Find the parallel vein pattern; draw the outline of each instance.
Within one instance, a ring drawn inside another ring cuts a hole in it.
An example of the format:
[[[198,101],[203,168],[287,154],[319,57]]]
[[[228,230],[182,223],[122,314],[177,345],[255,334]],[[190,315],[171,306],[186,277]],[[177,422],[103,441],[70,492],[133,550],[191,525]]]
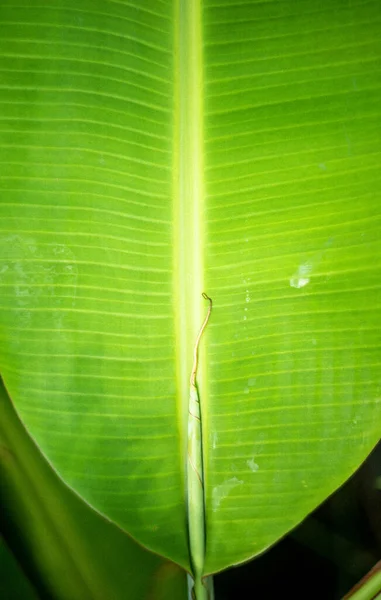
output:
[[[3,261],[1,269],[1,371],[26,425],[64,479],[93,506],[117,522],[145,545],[188,566],[184,503],[184,471],[176,417],[175,352],[172,306],[172,260],[173,62],[173,11],[171,2],[140,3],[84,0],[79,1],[44,0],[38,3],[8,0],[2,3],[0,24],[0,195],[0,235]]]
[[[380,426],[380,291],[380,87],[381,79],[380,14],[378,2],[322,2],[270,0],[263,2],[206,1],[204,13],[205,59],[205,165],[207,220],[206,286],[215,300],[214,320],[210,325],[208,354],[210,382],[208,445],[204,444],[207,520],[207,574],[246,559],[263,550],[296,524],[347,477],[379,436]]]
[[[202,290],[214,299],[214,312],[204,342],[197,378],[201,401],[206,512],[206,574],[247,559],[266,548],[297,523],[353,471],[379,437],[380,423],[380,158],[381,20],[378,0],[177,0],[133,1],[124,0],[2,0],[0,11],[0,338],[0,371],[25,423],[58,472],[80,495],[147,546],[190,569],[186,517],[186,425],[193,346],[203,315]]]

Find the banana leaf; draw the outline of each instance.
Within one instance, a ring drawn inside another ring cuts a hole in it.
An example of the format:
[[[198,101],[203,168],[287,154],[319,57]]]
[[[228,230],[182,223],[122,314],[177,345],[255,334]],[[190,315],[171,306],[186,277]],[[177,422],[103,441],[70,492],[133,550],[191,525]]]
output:
[[[147,548],[191,571],[187,522],[187,419],[195,342],[206,311],[203,292],[213,299],[213,311],[201,341],[197,377],[201,416],[206,552],[203,574],[213,573],[256,556],[291,529],[353,473],[380,437],[380,349],[380,13],[378,1],[321,0],[203,1],[190,0],[129,2],[122,0],[4,0],[0,8],[0,233],[2,262],[0,268],[0,372],[24,425],[61,478],[94,509],[111,520]]]

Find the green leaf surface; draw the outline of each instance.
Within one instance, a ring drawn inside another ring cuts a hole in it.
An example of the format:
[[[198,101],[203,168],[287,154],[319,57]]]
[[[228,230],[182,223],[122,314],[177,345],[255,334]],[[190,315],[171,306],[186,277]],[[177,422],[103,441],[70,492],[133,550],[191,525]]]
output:
[[[187,596],[186,574],[181,568],[145,550],[116,526],[96,513],[63,483],[33,442],[20,421],[0,379],[0,476],[1,482],[0,497],[1,511],[0,528],[13,552],[37,590],[40,598],[51,600],[123,600],[127,597],[133,600],[184,600]],[[1,598],[10,600],[11,596],[24,599],[35,597],[25,579],[16,586],[14,574],[15,569],[6,554],[2,569],[8,568],[7,576],[2,575],[0,587],[5,588]]]
[[[261,2],[179,0],[136,3],[112,0],[43,0],[34,6],[24,0],[4,0],[0,10],[1,257],[1,372],[24,423],[62,478],[92,506],[116,522],[147,547],[189,568],[185,505],[187,417],[193,346],[204,315],[203,290],[211,296],[215,306],[201,349],[198,382],[202,416],[207,542],[206,574],[259,554],[295,525],[354,471],[380,436],[380,191],[380,14],[378,1],[321,0],[269,0]]]

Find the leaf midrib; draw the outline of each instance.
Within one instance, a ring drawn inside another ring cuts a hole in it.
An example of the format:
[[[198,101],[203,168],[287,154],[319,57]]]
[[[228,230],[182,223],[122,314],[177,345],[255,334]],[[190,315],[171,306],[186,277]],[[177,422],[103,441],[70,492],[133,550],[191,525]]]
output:
[[[177,0],[175,10],[175,46],[174,58],[175,80],[174,126],[173,203],[174,251],[173,304],[174,313],[177,392],[177,409],[181,449],[180,455],[183,469],[185,473],[185,497],[187,493],[186,462],[187,458],[187,431],[188,409],[190,388],[189,384],[193,358],[193,349],[198,332],[204,317],[205,305],[201,295],[204,290],[204,173],[203,140],[203,79],[202,56],[202,13],[200,0]],[[201,353],[197,379],[200,396],[205,397],[205,370]],[[203,412],[203,430],[205,425]]]

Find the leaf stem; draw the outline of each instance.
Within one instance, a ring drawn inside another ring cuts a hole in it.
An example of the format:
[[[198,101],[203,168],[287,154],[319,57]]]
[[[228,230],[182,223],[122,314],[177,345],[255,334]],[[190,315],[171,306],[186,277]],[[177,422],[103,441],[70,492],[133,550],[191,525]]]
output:
[[[202,578],[197,577],[195,580],[194,585],[193,592],[194,590],[194,596],[196,600],[209,600],[209,593],[207,588]]]
[[[381,561],[379,561],[367,575],[342,599],[345,600],[376,600],[380,597],[381,587]]]
[[[195,342],[194,351],[194,362],[190,380],[189,412],[188,417],[188,459],[187,474],[189,543],[191,563],[194,579],[192,594],[195,600],[207,600],[209,596],[205,583],[202,578],[205,558],[205,509],[203,467],[203,456],[201,410],[200,401],[196,380],[198,360],[198,350],[201,338],[209,320],[212,308],[212,300],[207,294],[203,293],[203,298],[209,301],[209,307]]]

